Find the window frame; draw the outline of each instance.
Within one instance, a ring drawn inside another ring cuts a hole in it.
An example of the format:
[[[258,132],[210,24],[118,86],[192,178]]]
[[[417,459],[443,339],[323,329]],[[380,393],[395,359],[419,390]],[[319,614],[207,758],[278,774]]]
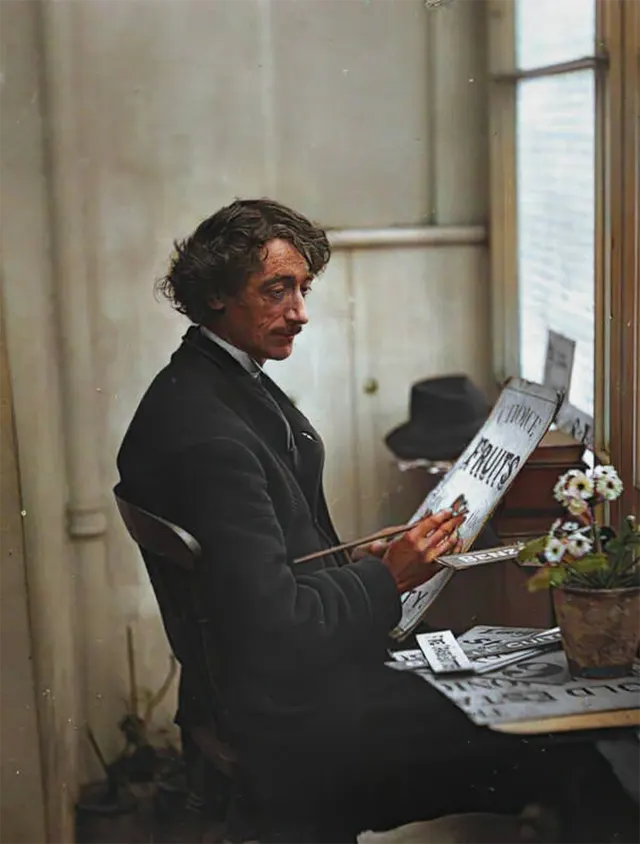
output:
[[[626,485],[621,505],[625,512],[638,512],[640,500],[640,336],[639,236],[638,162],[640,98],[638,66],[640,62],[640,3],[629,0],[596,0],[596,42],[594,54],[544,67],[519,70],[516,65],[515,0],[487,0],[490,157],[490,256],[494,374],[499,384],[520,371],[519,351],[516,153],[516,87],[519,80],[594,68],[596,97],[595,165],[595,315],[594,398],[595,448],[601,458],[615,463]]]
[[[603,401],[608,436],[604,444],[610,459],[619,469],[625,488],[617,509],[621,513],[640,513],[640,262],[639,258],[640,198],[640,4],[634,0],[597,0],[601,5],[602,27],[610,58],[610,83],[608,87],[611,118],[607,121],[610,183],[607,187],[611,217],[609,236],[605,246],[610,262],[604,301],[603,321],[611,327],[604,350],[608,374]]]

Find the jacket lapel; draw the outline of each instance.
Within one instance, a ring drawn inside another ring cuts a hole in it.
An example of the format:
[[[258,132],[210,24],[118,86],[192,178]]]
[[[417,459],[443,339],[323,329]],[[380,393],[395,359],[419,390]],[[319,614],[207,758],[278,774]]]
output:
[[[324,448],[321,438],[309,421],[295,406],[288,397],[269,376],[263,375],[263,382],[265,387],[279,406],[290,424],[299,453],[298,470],[298,478],[314,513],[317,511],[325,456]]]

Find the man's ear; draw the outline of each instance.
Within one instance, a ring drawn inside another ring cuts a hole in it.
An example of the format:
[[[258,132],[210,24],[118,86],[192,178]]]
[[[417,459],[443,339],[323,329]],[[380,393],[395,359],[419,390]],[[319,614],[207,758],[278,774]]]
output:
[[[216,295],[209,298],[207,303],[212,310],[218,313],[224,311],[225,305],[224,301],[221,297]]]

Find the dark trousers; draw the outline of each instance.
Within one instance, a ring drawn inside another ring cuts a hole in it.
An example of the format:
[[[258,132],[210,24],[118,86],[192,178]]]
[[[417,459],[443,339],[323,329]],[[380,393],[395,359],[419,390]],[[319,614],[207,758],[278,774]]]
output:
[[[333,676],[311,713],[246,719],[238,736],[251,789],[266,815],[285,828],[293,823],[293,830],[313,818],[317,830],[326,819],[325,840],[346,840],[365,829],[382,829],[459,812],[482,811],[519,812],[526,803],[564,793],[557,789],[580,763],[580,753],[593,757],[591,749],[550,736],[527,738],[504,735],[473,724],[464,713],[424,681],[413,675],[379,665],[350,667]]]

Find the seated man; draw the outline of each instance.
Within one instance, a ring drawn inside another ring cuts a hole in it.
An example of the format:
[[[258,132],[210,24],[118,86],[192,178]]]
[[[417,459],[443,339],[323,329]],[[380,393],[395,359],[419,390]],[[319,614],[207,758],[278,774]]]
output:
[[[261,368],[265,360],[284,360],[291,354],[295,338],[308,321],[304,301],[331,254],[326,234],[297,213],[271,200],[236,201],[200,224],[191,236],[179,244],[161,289],[192,324],[168,365],[157,375],[135,413],[117,458],[124,496],[134,503],[188,530],[201,544],[206,597],[216,645],[216,701],[183,670],[178,721],[187,730],[215,718],[238,749],[253,794],[274,822],[273,837],[286,840],[289,821],[327,822],[323,840],[345,840],[366,828],[381,828],[453,812],[495,808],[498,795],[501,807],[519,810],[527,798],[527,778],[513,778],[513,771],[552,756],[537,753],[537,745],[475,727],[465,715],[420,678],[384,667],[389,633],[400,619],[400,593],[427,580],[434,573],[433,559],[456,548],[459,518],[448,511],[431,515],[395,541],[374,545],[355,562],[340,553],[297,566],[292,560],[338,543],[322,489],[323,447],[318,433]]]

